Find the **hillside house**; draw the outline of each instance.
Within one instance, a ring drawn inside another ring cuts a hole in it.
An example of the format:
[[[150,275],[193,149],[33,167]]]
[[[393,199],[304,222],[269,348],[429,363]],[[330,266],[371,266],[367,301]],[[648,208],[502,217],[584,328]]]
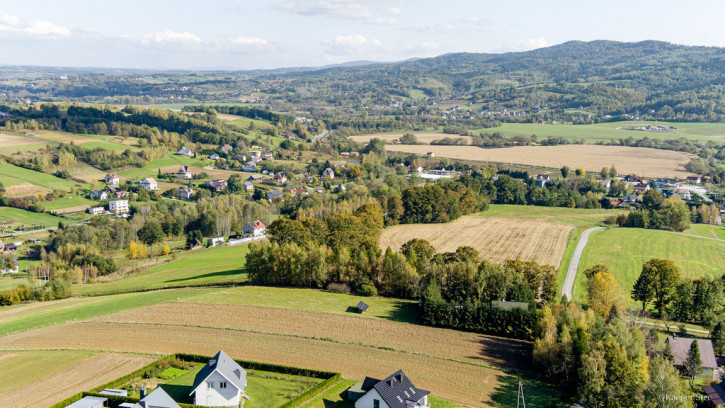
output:
[[[108,173],[104,178],[105,183],[114,185],[120,183],[120,179],[118,175],[115,173]]]
[[[179,169],[175,174],[177,178],[182,179],[192,179],[193,176],[189,166],[184,165],[179,168]]]
[[[193,189],[189,188],[185,188],[177,190],[177,194],[178,198],[186,200],[189,200],[194,196],[195,192]]]
[[[256,172],[257,170],[257,165],[255,162],[251,161],[245,164],[243,168],[245,170],[243,171],[252,172]]]
[[[678,195],[683,200],[690,200],[692,199],[692,195],[690,191],[690,190],[678,188],[678,189],[673,190],[672,194],[674,195]]]
[[[92,396],[85,396],[79,400],[67,406],[66,408],[104,408],[105,403],[108,399],[107,398]]]
[[[254,158],[254,157],[261,158],[262,154],[262,152],[260,151],[251,151],[249,152],[251,157]]]
[[[247,181],[243,182],[243,187],[245,191],[254,191],[254,186],[251,182]]]
[[[222,351],[219,351],[196,375],[192,389],[189,395],[194,395],[194,405],[214,407],[238,407],[242,395],[247,384],[246,375],[246,371],[237,363]]]
[[[188,148],[186,147],[182,147],[177,151],[177,155],[188,157],[192,157],[193,155],[192,151]]]
[[[114,197],[117,198],[122,198],[127,196],[128,194],[128,192],[127,191],[123,191],[119,190],[119,191],[114,192]]]
[[[700,177],[698,176],[688,176],[684,181],[685,183],[690,184],[700,184],[702,181]]]
[[[277,190],[269,190],[267,193],[267,198],[269,201],[273,201],[275,198],[280,197],[283,195],[281,191]]]
[[[138,183],[142,189],[143,188],[148,191],[154,191],[158,190],[158,184],[156,180],[154,178],[148,177],[138,182]]]
[[[273,152],[269,151],[266,151],[261,154],[261,158],[264,160],[274,160],[274,156]]]
[[[92,199],[105,200],[108,198],[108,193],[104,190],[95,190],[90,193],[89,197]]]
[[[86,210],[87,213],[92,215],[103,214],[105,211],[104,207],[91,207]]]
[[[205,186],[206,186],[217,192],[223,191],[226,187],[227,185],[227,181],[223,179],[216,179],[218,180],[213,180],[205,182]]]
[[[284,183],[287,181],[287,177],[284,173],[278,172],[274,175],[274,181],[277,183],[283,184]]]
[[[228,144],[224,144],[220,149],[220,153],[221,152],[225,154],[229,154],[233,149],[233,147],[232,146]]]
[[[705,377],[712,378],[717,368],[717,361],[712,344],[711,340],[674,337],[670,337],[665,340],[670,348],[674,361],[674,365],[678,368],[682,369],[687,358],[692,342],[697,340],[700,354],[700,358],[702,362],[702,368],[701,377]]]
[[[233,160],[240,162],[245,162],[246,160],[246,156],[244,155],[237,154],[232,157]]]
[[[647,183],[640,182],[634,187],[633,191],[638,194],[643,194],[651,189],[650,185]]]
[[[214,237],[208,238],[207,241],[208,246],[213,247],[220,245],[222,245],[225,241],[223,236],[216,236]]]
[[[262,180],[263,179],[261,175],[257,174],[254,174],[249,176],[248,181],[254,182],[258,182]]]
[[[538,187],[542,187],[543,189],[550,180],[550,176],[545,174],[540,174],[534,179],[534,184]]]
[[[114,201],[109,201],[109,212],[117,214],[124,213],[128,213],[129,209],[128,200],[112,200]]]
[[[181,408],[165,390],[161,387],[157,387],[154,391],[146,395],[144,387],[141,390],[140,401],[131,407],[134,408]]]
[[[17,251],[23,244],[23,242],[21,241],[16,241],[14,242],[5,243],[4,246],[4,250],[7,251]]]
[[[333,179],[335,178],[335,174],[334,170],[328,167],[328,168],[325,169],[322,174],[323,177],[329,179]]]
[[[251,161],[255,163],[258,163],[262,161],[262,158],[261,157],[253,156],[252,158],[251,156]]]
[[[303,188],[293,188],[289,190],[291,196],[303,195],[307,195],[309,194],[307,190]]]
[[[250,222],[243,227],[243,232],[245,235],[260,236],[264,235],[266,231],[266,227],[261,221],[258,220]]]
[[[209,157],[210,160],[218,160],[220,158],[219,154],[213,153],[215,154],[211,154]]]
[[[428,396],[430,392],[426,390],[416,388],[402,370],[400,370],[382,380],[366,377],[364,381],[355,385],[348,390],[348,399],[355,402],[355,408],[419,408],[428,407]]]

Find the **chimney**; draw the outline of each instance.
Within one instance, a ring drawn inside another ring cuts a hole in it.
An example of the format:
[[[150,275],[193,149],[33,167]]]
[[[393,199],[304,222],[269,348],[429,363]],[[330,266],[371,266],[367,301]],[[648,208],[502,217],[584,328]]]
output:
[[[392,387],[393,385],[393,379],[391,379],[388,381],[388,385]]]
[[[211,359],[210,361],[209,359],[209,363],[208,361],[209,366],[214,366],[212,365],[216,364],[216,360],[215,359]]]
[[[235,369],[234,372],[235,375],[236,373],[237,378],[241,379],[241,371],[239,369]]]
[[[402,373],[401,373],[396,376],[396,377],[399,382],[402,382],[404,377]]]
[[[144,399],[146,395],[146,389],[142,386],[140,389],[139,393],[140,395],[140,399]]]

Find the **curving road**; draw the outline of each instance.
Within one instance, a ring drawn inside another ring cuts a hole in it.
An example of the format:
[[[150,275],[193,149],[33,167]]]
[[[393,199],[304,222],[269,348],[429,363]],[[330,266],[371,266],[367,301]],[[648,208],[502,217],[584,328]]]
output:
[[[583,232],[575,249],[570,261],[564,281],[562,288],[562,296],[567,296],[568,300],[572,300],[572,293],[576,275],[583,251],[587,244],[589,236],[593,231],[608,228],[606,227],[595,227],[587,229]]]

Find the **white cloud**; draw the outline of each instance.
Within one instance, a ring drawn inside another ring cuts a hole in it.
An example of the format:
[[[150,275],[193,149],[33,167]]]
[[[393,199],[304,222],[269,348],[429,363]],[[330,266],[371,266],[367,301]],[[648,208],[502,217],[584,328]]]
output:
[[[66,37],[72,35],[69,29],[44,20],[21,21],[16,15],[4,14],[0,16],[0,33],[5,33],[10,34],[52,38]]]
[[[274,47],[275,46],[262,38],[254,37],[237,37],[228,39],[214,40],[208,40],[189,32],[176,32],[167,30],[160,32],[147,34],[139,36],[127,34],[121,36],[121,39],[137,43],[149,48],[164,49],[171,49],[180,48],[190,50],[211,52],[224,51],[234,52],[235,51],[258,51]]]
[[[342,35],[321,41],[321,44],[327,47],[326,53],[330,55],[345,56],[360,56],[382,46],[382,43],[377,39],[370,40],[362,35],[359,34],[355,35],[350,35],[346,36]]]
[[[545,38],[541,37],[536,38],[518,39],[512,43],[510,48],[517,51],[524,51],[536,49],[550,46],[549,42]]]
[[[314,16],[323,16],[350,19],[361,20],[373,24],[389,25],[400,24],[398,20],[390,16],[402,15],[402,9],[398,6],[390,4],[390,1],[380,0],[285,0],[276,4],[275,7],[279,10],[295,14]]]
[[[456,27],[451,24],[438,25],[416,24],[411,27],[415,31],[431,33],[454,33],[458,31]]]

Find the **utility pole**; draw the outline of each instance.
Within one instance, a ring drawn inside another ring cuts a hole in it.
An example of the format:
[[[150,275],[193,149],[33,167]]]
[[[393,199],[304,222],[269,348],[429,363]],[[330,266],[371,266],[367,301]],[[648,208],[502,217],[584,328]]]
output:
[[[519,381],[518,391],[517,400],[517,408],[526,408],[522,383],[523,382]]]

